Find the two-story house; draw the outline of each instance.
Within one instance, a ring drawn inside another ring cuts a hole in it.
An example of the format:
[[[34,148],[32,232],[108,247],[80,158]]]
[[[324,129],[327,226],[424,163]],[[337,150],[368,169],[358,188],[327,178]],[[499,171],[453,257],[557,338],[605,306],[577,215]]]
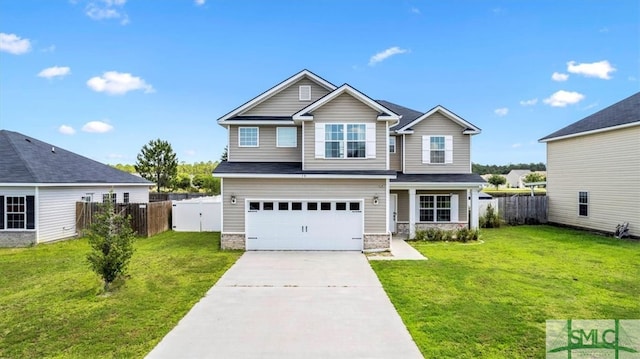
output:
[[[384,101],[376,101],[347,84],[336,86],[307,70],[303,70],[218,119],[218,123],[228,130],[228,160],[220,163],[213,174],[221,178],[223,199],[221,243],[223,249],[275,250],[373,250],[390,248],[392,233],[413,236],[416,228],[434,226],[454,228],[478,226],[478,191],[484,182],[480,176],[471,173],[470,147],[472,135],[480,133],[480,129],[440,105],[423,113]]]

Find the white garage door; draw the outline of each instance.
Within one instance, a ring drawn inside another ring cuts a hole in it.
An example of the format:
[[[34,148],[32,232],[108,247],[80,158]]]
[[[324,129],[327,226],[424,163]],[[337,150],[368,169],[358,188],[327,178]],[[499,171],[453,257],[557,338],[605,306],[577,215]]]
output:
[[[246,223],[246,250],[362,250],[363,222],[362,201],[320,201],[272,200],[248,200],[247,204]]]

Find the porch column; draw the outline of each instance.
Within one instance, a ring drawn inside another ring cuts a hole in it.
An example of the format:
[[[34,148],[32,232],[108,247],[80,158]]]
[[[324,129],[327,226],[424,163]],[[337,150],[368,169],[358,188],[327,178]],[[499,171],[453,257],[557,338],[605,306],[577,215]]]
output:
[[[416,209],[415,211],[416,205],[415,201],[416,197],[416,189],[409,189],[409,238],[411,239],[415,237],[415,233],[416,213]]]
[[[471,229],[477,229],[479,226],[479,190],[476,188],[471,189],[471,201],[470,216],[469,223]]]

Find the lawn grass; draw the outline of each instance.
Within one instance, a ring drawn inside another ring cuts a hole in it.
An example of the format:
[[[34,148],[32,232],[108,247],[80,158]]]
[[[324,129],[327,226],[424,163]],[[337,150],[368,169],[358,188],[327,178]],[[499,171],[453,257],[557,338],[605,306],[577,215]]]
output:
[[[468,245],[453,243],[412,243],[418,250],[428,257],[429,261],[374,261],[370,262],[416,343],[426,358],[545,358],[545,320],[553,319],[640,319],[640,243],[636,241],[622,241],[578,231],[547,226],[521,226],[481,230],[481,238],[485,243]]]
[[[219,251],[219,233],[188,233],[166,232],[153,237],[137,239],[129,270],[129,278],[108,295],[102,295],[102,282],[89,268],[86,257],[90,249],[86,239],[80,239],[22,249],[0,249],[0,358],[60,358],[143,357],[159,342],[237,259],[242,252]]]

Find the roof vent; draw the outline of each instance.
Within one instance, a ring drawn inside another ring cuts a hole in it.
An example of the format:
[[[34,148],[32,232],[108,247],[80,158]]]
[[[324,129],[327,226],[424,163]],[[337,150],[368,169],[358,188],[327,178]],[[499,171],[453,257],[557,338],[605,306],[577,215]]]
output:
[[[55,147],[51,147],[51,152],[54,153],[55,153]]]
[[[29,142],[30,144],[31,142],[31,140],[27,138],[25,138],[25,141]]]
[[[299,100],[302,101],[310,101],[311,99],[311,86],[309,85],[303,85],[299,86]]]

